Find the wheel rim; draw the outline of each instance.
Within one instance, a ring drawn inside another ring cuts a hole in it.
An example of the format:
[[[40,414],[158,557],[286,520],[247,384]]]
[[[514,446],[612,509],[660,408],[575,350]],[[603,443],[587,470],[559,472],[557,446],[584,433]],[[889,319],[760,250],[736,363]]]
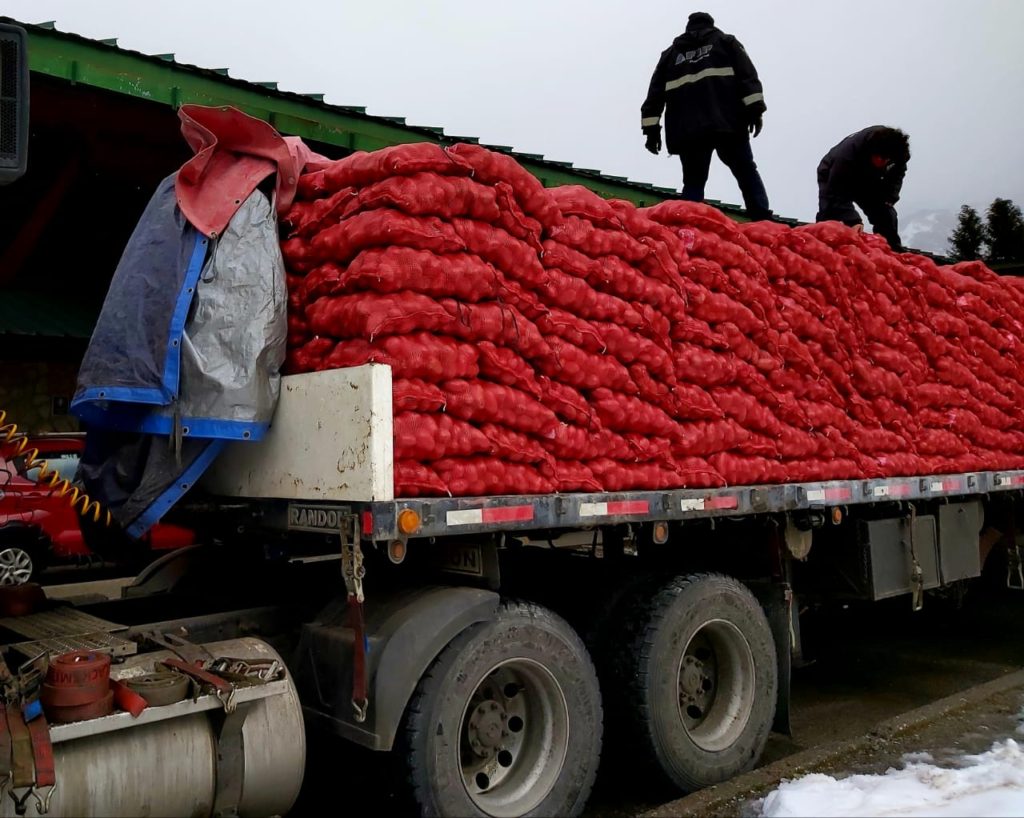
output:
[[[486,814],[500,818],[525,814],[541,803],[551,790],[560,775],[568,748],[569,736],[568,708],[561,685],[545,667],[530,659],[510,659],[496,666],[479,682],[464,712],[460,726],[460,762],[464,786],[474,804]]]
[[[711,752],[721,751],[734,743],[746,727],[752,710],[756,678],[756,672],[752,651],[746,638],[734,624],[725,620],[710,620],[692,635],[682,655],[677,676],[679,714],[688,736],[701,749]]]
[[[12,546],[0,549],[0,586],[10,586],[26,584],[30,579],[34,568],[31,556],[24,549]]]

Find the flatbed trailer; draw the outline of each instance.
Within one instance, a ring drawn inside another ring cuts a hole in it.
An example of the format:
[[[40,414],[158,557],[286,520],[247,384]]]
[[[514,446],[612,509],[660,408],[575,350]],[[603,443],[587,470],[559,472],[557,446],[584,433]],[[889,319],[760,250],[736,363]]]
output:
[[[382,364],[286,377],[274,425],[265,441],[229,447],[204,481],[205,495],[189,520],[216,519],[241,540],[271,538],[285,553],[315,544],[340,556],[348,593],[329,601],[314,622],[304,624],[290,665],[309,721],[370,748],[403,752],[418,803],[428,813],[526,813],[544,803],[559,814],[578,811],[597,766],[601,697],[608,701],[606,746],[629,746],[678,788],[691,789],[716,783],[755,765],[770,728],[788,732],[790,666],[801,655],[799,599],[846,603],[904,596],[915,610],[925,605],[925,594],[964,585],[1005,555],[1008,586],[1023,586],[1014,519],[1024,485],[1024,472],[984,472],[774,485],[582,494],[405,498],[391,496],[392,433],[390,369]],[[519,739],[505,728],[518,706],[542,715],[538,733]],[[589,761],[570,757],[569,733],[590,740]],[[563,755],[564,777],[540,777],[552,752]],[[508,697],[488,681],[497,674],[515,695]],[[570,699],[572,681],[583,689]]]
[[[588,494],[405,498],[393,496],[391,368],[369,365],[285,377],[272,428],[263,441],[231,444],[171,515],[203,533],[202,545],[170,553],[144,571],[115,601],[80,603],[0,622],[5,653],[22,656],[78,648],[111,652],[117,678],[160,667],[167,658],[213,660],[224,656],[277,663],[277,676],[236,691],[244,716],[232,718],[223,693],[167,706],[135,720],[123,713],[52,727],[58,783],[48,806],[52,814],[130,815],[150,808],[204,814],[266,815],[287,812],[301,790],[306,730],[324,731],[398,758],[415,808],[428,815],[577,814],[583,810],[603,754],[687,791],[718,783],[755,766],[771,730],[789,732],[790,667],[803,656],[799,612],[811,603],[848,604],[904,596],[915,611],[933,594],[979,582],[985,567],[1009,587],[1024,587],[1015,519],[1024,493],[1024,472],[985,472],[810,483]],[[182,753],[162,763],[168,741],[181,743]],[[118,788],[125,770],[141,785]],[[210,751],[185,752],[190,741]]]

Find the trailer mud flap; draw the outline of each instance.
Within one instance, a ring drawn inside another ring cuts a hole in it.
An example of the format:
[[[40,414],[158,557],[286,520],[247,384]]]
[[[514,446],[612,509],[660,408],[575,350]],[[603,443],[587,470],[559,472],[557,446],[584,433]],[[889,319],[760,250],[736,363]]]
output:
[[[368,680],[368,707],[363,722],[352,718],[354,636],[347,617],[347,599],[341,595],[330,603],[313,622],[304,624],[297,649],[290,666],[306,713],[344,737],[374,750],[391,750],[406,707],[423,673],[447,644],[468,626],[495,617],[500,599],[497,593],[484,588],[436,586],[373,595],[365,609],[366,669]]]
[[[788,736],[792,736],[790,704],[793,645],[793,635],[792,618],[794,614],[792,590],[788,583],[746,583],[763,607],[771,629],[776,647],[778,678],[777,697],[774,721],[772,727],[773,731]]]

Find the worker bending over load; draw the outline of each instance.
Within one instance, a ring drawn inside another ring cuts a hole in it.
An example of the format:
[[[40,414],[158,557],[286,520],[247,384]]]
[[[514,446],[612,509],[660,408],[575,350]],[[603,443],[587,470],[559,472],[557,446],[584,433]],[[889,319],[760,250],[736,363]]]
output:
[[[862,226],[862,220],[854,205],[860,207],[872,225],[874,232],[886,238],[893,250],[902,251],[895,205],[898,200],[910,156],[909,137],[899,129],[883,126],[872,126],[846,137],[824,156],[817,168],[819,206],[816,221],[836,220],[855,227]]]

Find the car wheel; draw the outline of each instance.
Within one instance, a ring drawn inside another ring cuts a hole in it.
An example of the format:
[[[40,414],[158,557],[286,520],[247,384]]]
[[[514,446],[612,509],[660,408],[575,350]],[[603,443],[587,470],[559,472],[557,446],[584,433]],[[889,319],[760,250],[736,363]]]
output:
[[[33,580],[43,569],[42,560],[34,549],[13,544],[0,545],[0,586],[12,586],[23,585]]]

